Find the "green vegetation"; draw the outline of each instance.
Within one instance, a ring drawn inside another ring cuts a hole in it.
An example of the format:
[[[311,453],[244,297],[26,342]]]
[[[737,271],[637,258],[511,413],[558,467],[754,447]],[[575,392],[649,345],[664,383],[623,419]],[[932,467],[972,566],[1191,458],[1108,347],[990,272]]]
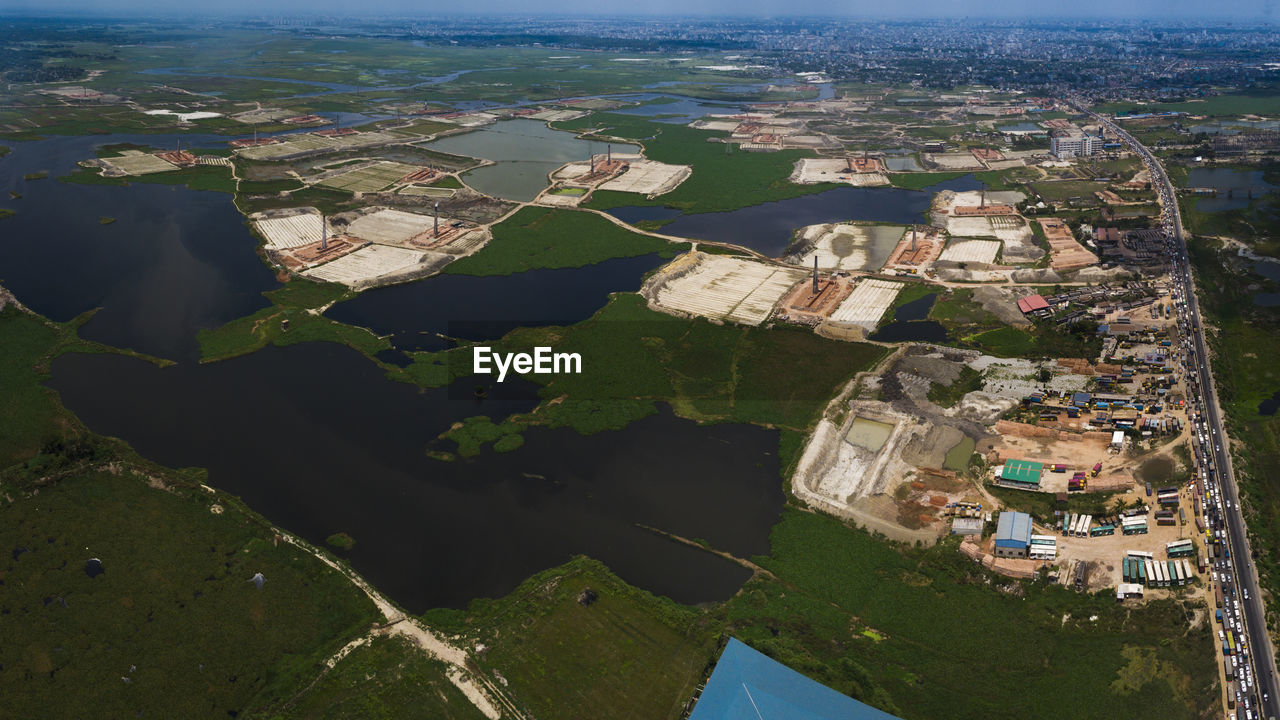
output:
[[[456,176],[450,175],[446,175],[431,184],[432,187],[459,189],[463,188],[463,184]]]
[[[340,532],[331,535],[326,538],[326,544],[332,547],[347,551],[351,550],[355,544],[355,540],[348,534],[344,532]]]
[[[40,171],[36,172],[24,174],[23,179],[29,181],[39,180],[48,178],[49,174],[48,171]]]
[[[1066,180],[1062,181],[1037,182],[1030,185],[1045,203],[1061,203],[1073,198],[1077,198],[1085,204],[1095,204],[1099,201],[1093,193],[1107,189],[1107,183],[1090,181]]]
[[[656,253],[668,258],[688,248],[687,244],[672,245],[666,241],[632,232],[592,213],[571,210],[526,207],[493,228],[493,239],[479,252],[459,259],[446,266],[445,273],[465,275],[507,275],[534,269],[580,267],[619,257],[631,257]]]
[[[0,208],[0,219],[6,219],[16,215],[16,211],[8,208]]]
[[[1245,114],[1270,115],[1280,114],[1280,97],[1274,88],[1265,88],[1254,92],[1225,94],[1179,102],[1165,102],[1136,105],[1132,103],[1118,102],[1103,105],[1095,109],[1100,112],[1135,114],[1162,111],[1175,111],[1198,115],[1238,117]]]
[[[333,321],[314,311],[349,296],[350,290],[341,285],[295,278],[279,288],[263,293],[273,304],[249,316],[235,320],[215,329],[203,329],[198,332],[202,362],[222,360],[254,352],[270,343],[280,346],[317,341],[335,342],[347,345],[370,357],[390,347],[390,343],[365,329]]]
[[[587,192],[586,188],[570,187],[559,187],[550,191],[550,194],[562,196],[582,196]]]
[[[288,693],[317,674],[325,658],[379,617],[373,605],[352,583],[288,543],[273,544],[271,528],[237,507],[235,499],[210,497],[196,482],[150,477],[148,472],[126,469],[113,473],[86,469],[35,489],[5,484],[6,501],[0,508],[0,542],[6,548],[19,548],[5,570],[5,608],[0,625],[6,641],[0,649],[0,685],[7,709],[19,717],[48,716],[54,707],[64,716],[126,717],[145,707],[189,717],[224,716],[254,702]],[[89,558],[99,558],[104,573],[92,578],[85,570]],[[267,580],[260,591],[248,580],[260,571]]]
[[[209,165],[200,165],[192,167],[152,174],[123,177],[106,177],[96,168],[79,168],[69,174],[59,177],[60,181],[80,184],[126,186],[135,183],[184,185],[190,189],[232,193],[236,192],[236,182],[231,176],[229,168]]]
[[[507,452],[516,449],[523,444],[523,438],[520,434],[528,427],[522,423],[507,421],[495,425],[488,416],[473,416],[455,425],[443,435],[457,444],[457,454],[462,457],[473,457],[479,454],[485,444],[494,443],[494,451]]]
[[[952,407],[967,393],[982,389],[982,373],[967,366],[962,366],[958,380],[949,385],[934,382],[927,392],[928,399],[938,405],[944,407]]]
[[[772,534],[770,557],[755,559],[778,578],[756,577],[727,606],[727,632],[802,672],[871,704],[904,717],[981,718],[1006,715],[1051,716],[1070,706],[1074,717],[1106,718],[1118,713],[1194,719],[1217,705],[1216,674],[1209,625],[1170,635],[1169,628],[1187,626],[1192,610],[1175,600],[1155,600],[1138,609],[1117,605],[1110,593],[1077,594],[1059,586],[992,577],[956,551],[954,539],[929,549],[900,550],[827,516],[787,509]],[[1147,676],[1131,673],[1126,647],[1153,654],[1167,672]],[[868,629],[884,639],[876,642],[862,634]]]
[[[632,193],[597,190],[585,206],[603,210],[624,206],[666,206],[692,213],[724,211],[834,189],[837,184],[798,185],[787,181],[796,161],[813,153],[795,150],[767,153],[733,151],[724,142],[711,142],[726,135],[674,124],[656,123],[639,116],[604,113],[556,124],[557,128],[578,131],[599,128],[597,135],[640,141],[647,157],[660,162],[693,166],[692,175],[673,191],[653,199]]]
[[[701,421],[745,422],[801,430],[809,428],[836,389],[857,372],[872,366],[885,352],[880,346],[824,340],[807,329],[791,327],[753,328],[677,318],[649,310],[639,295],[618,295],[592,318],[566,328],[527,328],[514,331],[500,341],[505,351],[526,351],[535,346],[550,346],[557,352],[581,354],[584,372],[579,375],[528,376],[546,384],[539,392],[544,402],[529,415],[511,418],[515,421],[572,427],[583,433],[620,428],[655,411],[654,402],[669,402],[679,415]],[[416,357],[425,367],[405,369],[407,377],[440,381],[470,373],[469,356],[465,348],[429,358]]]
[[[375,636],[368,644],[355,649],[331,670],[290,700],[286,709],[270,716],[264,712],[263,717],[313,718],[319,720],[380,719],[386,718],[432,720],[486,720],[485,716],[447,679],[447,665],[430,657],[403,636]]]
[[[706,613],[630,587],[597,561],[579,557],[560,567],[535,575],[506,597],[496,600],[478,600],[466,611],[434,611],[427,614],[427,622],[489,647],[476,661],[481,670],[507,678],[511,693],[522,700],[531,717],[585,717],[677,718],[714,656],[718,632]]]
[[[931,172],[927,173],[889,173],[888,177],[891,183],[895,187],[912,190],[918,190],[962,177],[970,173],[964,172]]]
[[[11,151],[10,147],[4,145],[0,145],[0,158],[7,156]]]
[[[1067,502],[1064,506],[1056,502],[1056,497],[1054,493],[1028,491],[1009,488],[986,483],[986,490],[1000,500],[1006,508],[1031,514],[1039,522],[1051,525],[1056,522],[1054,510],[1065,510],[1069,512],[1091,514],[1098,516],[1105,515],[1113,508],[1112,503],[1117,494],[1113,492],[1077,492],[1069,493]],[[1087,469],[1082,467],[1074,469]]]
[[[248,180],[241,180],[237,188],[237,192],[243,194],[259,194],[287,192],[300,189],[304,187],[303,183],[295,179],[280,179],[278,180],[252,181]]]
[[[107,225],[116,222],[116,218],[108,216],[99,216],[99,225]]]

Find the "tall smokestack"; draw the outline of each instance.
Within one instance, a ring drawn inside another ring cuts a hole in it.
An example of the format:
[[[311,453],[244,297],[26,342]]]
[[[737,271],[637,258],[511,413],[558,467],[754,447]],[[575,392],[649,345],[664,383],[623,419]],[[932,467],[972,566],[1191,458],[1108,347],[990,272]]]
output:
[[[815,252],[814,259],[814,268],[812,280],[812,291],[814,295],[817,295],[819,291],[818,274],[818,259]]]
[[[913,254],[916,252],[917,246],[917,229],[914,223],[912,229],[912,237],[911,250]]]
[[[980,202],[980,208],[985,207],[985,184],[981,187]]]
[[[611,163],[611,144],[607,144],[607,163]]]
[[[320,247],[321,252],[327,251],[327,224],[325,216],[322,212],[320,216],[321,221],[322,237]]]
[[[433,238],[439,238],[439,202],[434,202],[433,229]]]

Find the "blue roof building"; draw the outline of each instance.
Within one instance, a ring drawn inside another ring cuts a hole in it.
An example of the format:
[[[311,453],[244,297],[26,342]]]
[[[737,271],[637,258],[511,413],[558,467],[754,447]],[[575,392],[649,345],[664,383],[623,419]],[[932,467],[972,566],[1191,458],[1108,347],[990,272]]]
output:
[[[1092,399],[1092,394],[1085,392],[1077,392],[1072,395],[1071,404],[1080,407],[1087,407],[1090,403]]]
[[[773,660],[731,637],[688,720],[738,720],[764,718],[772,720],[898,720],[893,716],[841,694]]]
[[[1026,557],[1030,543],[1032,531],[1032,521],[1030,515],[1021,512],[1011,511],[1003,511],[999,517],[995,539],[995,554],[1000,557]]]

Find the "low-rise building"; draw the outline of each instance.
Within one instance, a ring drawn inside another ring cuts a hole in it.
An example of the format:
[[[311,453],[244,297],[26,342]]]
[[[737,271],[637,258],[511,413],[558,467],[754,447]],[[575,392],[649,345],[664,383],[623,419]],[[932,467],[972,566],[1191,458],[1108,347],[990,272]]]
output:
[[[1032,533],[1032,521],[1030,515],[1021,512],[1011,511],[1005,511],[1000,514],[996,530],[994,553],[996,557],[1003,557],[1024,558],[1028,557]]]

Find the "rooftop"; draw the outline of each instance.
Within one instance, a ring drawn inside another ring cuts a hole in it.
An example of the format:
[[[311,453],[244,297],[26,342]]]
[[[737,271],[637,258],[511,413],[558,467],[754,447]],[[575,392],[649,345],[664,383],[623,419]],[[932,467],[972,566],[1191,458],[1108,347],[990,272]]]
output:
[[[897,720],[893,716],[857,701],[810,679],[731,637],[688,720],[737,720],[741,718],[783,718],[793,720]]]

